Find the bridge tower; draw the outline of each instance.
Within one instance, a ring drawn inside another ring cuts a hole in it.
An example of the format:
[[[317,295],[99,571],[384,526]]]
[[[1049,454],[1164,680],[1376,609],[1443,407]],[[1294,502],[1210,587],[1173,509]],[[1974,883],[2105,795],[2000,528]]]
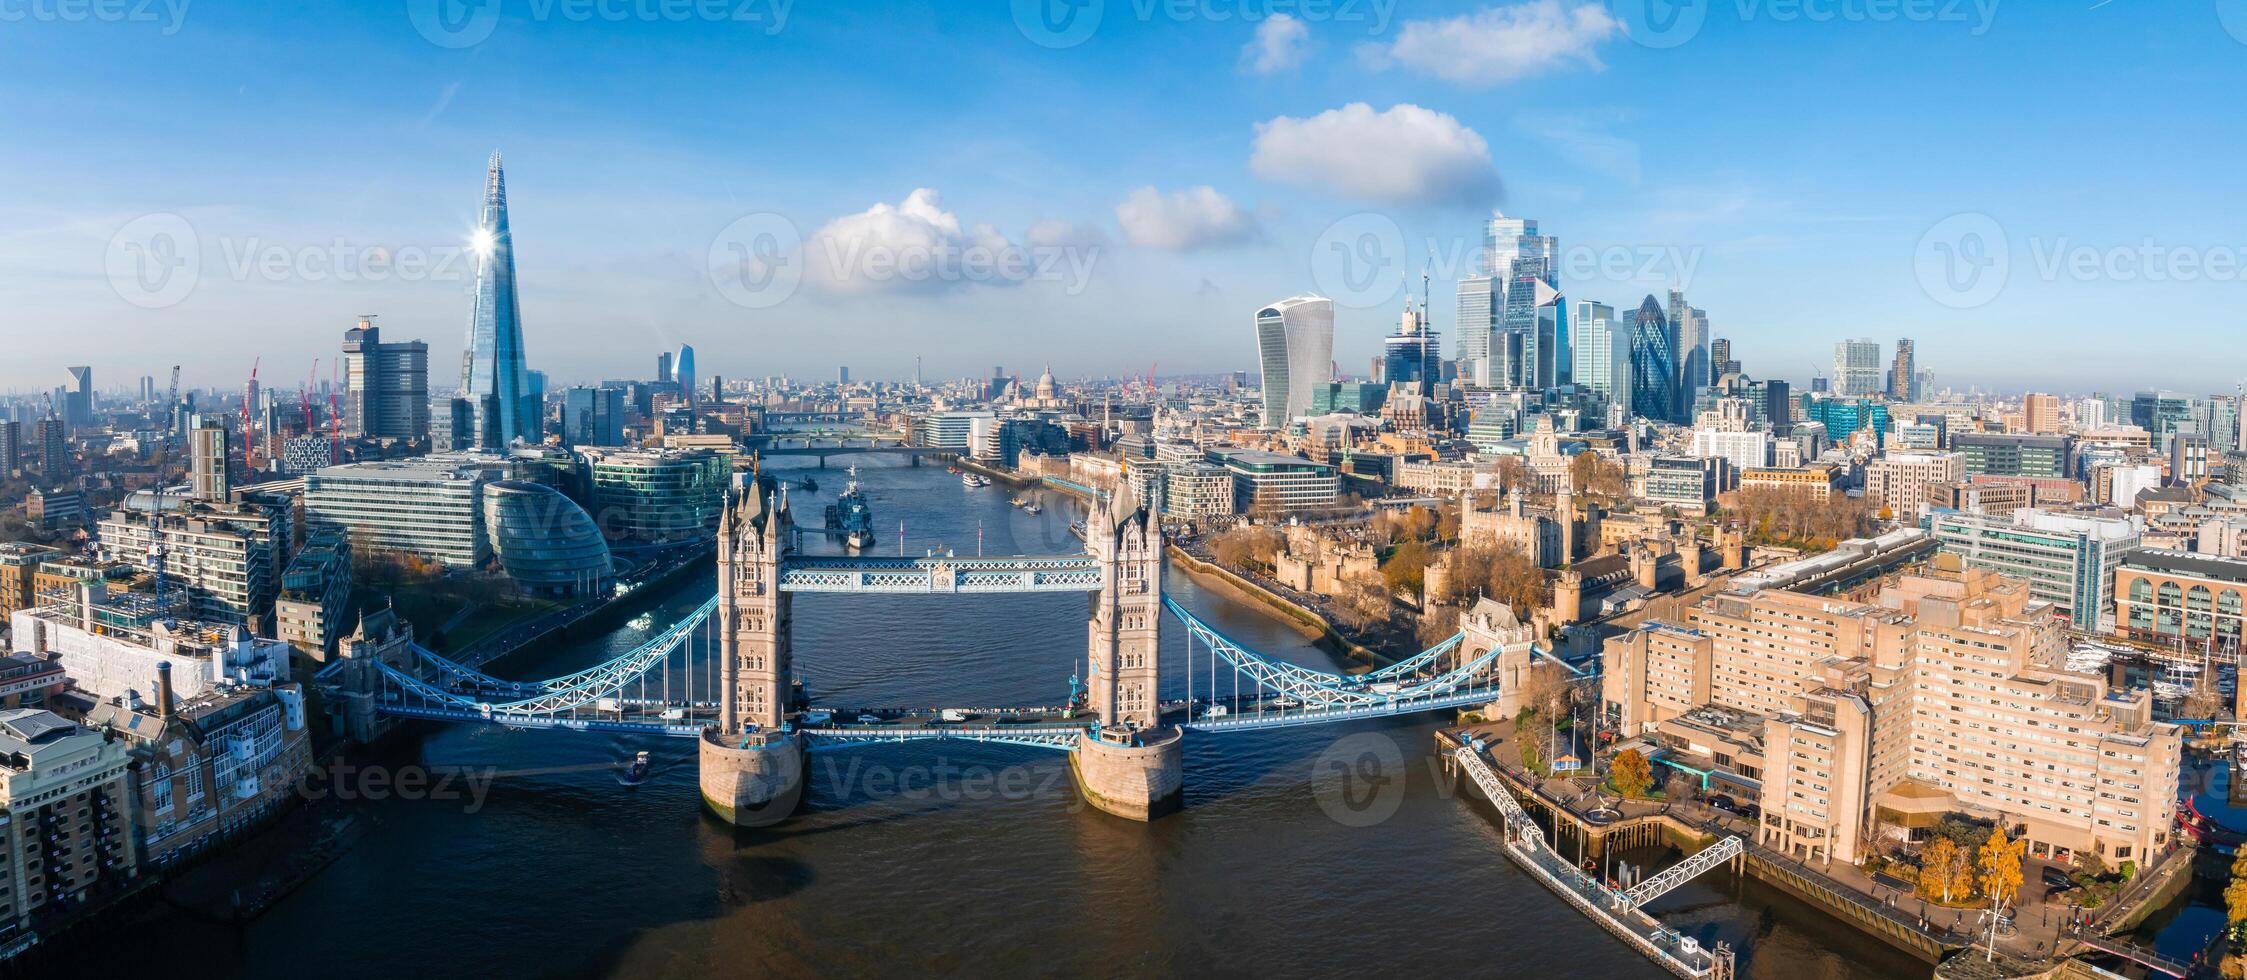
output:
[[[783,729],[790,706],[792,609],[790,596],[780,590],[780,566],[792,541],[791,521],[784,491],[754,475],[737,496],[729,491],[718,535],[718,624],[721,685],[718,723],[705,731],[699,744],[700,787],[706,805],[720,817],[737,826],[768,826],[789,816],[800,802],[804,786],[804,749],[799,737]]]
[[[1088,623],[1087,694],[1100,726],[1082,737],[1073,759],[1079,784],[1087,800],[1102,811],[1145,821],[1177,807],[1183,782],[1180,730],[1162,725],[1159,706],[1159,642],[1165,550],[1159,508],[1138,506],[1127,482],[1087,517],[1086,546],[1101,568],[1103,586],[1093,598]]]

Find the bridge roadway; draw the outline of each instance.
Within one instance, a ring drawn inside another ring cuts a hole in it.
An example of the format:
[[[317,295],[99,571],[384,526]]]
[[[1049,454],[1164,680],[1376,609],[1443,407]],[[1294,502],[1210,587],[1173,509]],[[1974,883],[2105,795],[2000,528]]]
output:
[[[951,739],[1074,748],[1076,737],[1092,727],[1091,712],[1066,706],[939,708],[813,706],[798,715],[798,729],[815,739],[836,743],[864,743]],[[1276,729],[1468,707],[1496,700],[1498,693],[1494,688],[1477,688],[1431,696],[1344,707],[1308,706],[1282,695],[1256,694],[1162,701],[1160,707],[1164,723],[1189,730],[1215,733]],[[378,707],[386,715],[424,720],[492,723],[508,727],[613,732],[692,738],[715,716],[716,704],[707,701],[607,698],[600,704],[562,715],[484,711],[463,707],[435,707],[388,700]],[[516,690],[453,686],[461,694],[513,695]],[[963,711],[968,717],[953,722],[944,718],[946,710]]]

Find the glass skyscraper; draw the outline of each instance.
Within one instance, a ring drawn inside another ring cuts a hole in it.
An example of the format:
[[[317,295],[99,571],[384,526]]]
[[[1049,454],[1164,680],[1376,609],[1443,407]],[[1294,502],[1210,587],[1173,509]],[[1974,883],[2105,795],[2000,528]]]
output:
[[[1461,382],[1481,386],[1492,386],[1494,373],[1490,368],[1493,334],[1499,323],[1499,299],[1503,291],[1489,275],[1463,277],[1458,286],[1458,356]]]
[[[1273,430],[1310,411],[1316,389],[1329,381],[1332,373],[1333,307],[1330,299],[1305,295],[1284,300],[1259,310],[1255,322],[1263,390],[1263,426]]]
[[[1383,381],[1392,386],[1400,382],[1413,383],[1421,394],[1429,394],[1434,384],[1441,381],[1440,338],[1436,331],[1428,329],[1427,311],[1408,301],[1397,333],[1384,339]]]
[[[1628,335],[1610,305],[1581,300],[1575,305],[1571,321],[1573,356],[1573,381],[1584,389],[1595,393],[1609,403],[1628,402],[1629,377],[1627,354],[1618,359],[1618,339]],[[1627,365],[1618,372],[1618,364]]]
[[[1660,303],[1654,296],[1648,295],[1632,320],[1629,361],[1631,411],[1635,415],[1653,420],[1676,421],[1678,370],[1675,357],[1675,340]]]
[[[496,150],[490,159],[481,219],[472,243],[478,257],[477,286],[463,362],[460,397],[467,400],[474,416],[475,444],[483,448],[504,448],[516,441],[537,442],[541,437],[542,404],[532,390],[526,365],[501,159]]]

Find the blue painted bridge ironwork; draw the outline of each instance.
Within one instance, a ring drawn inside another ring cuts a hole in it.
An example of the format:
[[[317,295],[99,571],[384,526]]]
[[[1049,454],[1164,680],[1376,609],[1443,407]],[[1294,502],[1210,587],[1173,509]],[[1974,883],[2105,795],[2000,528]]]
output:
[[[716,718],[720,686],[715,628],[718,599],[713,596],[642,644],[605,662],[558,677],[527,681],[502,679],[417,646],[413,664],[375,663],[380,683],[375,710],[395,717],[537,729],[619,732],[693,738]],[[1459,635],[1394,664],[1357,675],[1321,670],[1262,654],[1227,636],[1172,599],[1164,607],[1187,631],[1184,695],[1158,705],[1164,723],[1193,731],[1220,733],[1288,728],[1480,705],[1499,698],[1497,651],[1462,658]],[[1098,591],[1101,571],[1090,556],[961,558],[791,557],[782,566],[781,588],[792,592],[973,593]],[[815,704],[798,715],[793,727],[816,749],[943,739],[1073,750],[1094,726],[1089,713],[1076,707],[884,710],[831,708]],[[348,661],[338,661],[319,676],[331,682]]]

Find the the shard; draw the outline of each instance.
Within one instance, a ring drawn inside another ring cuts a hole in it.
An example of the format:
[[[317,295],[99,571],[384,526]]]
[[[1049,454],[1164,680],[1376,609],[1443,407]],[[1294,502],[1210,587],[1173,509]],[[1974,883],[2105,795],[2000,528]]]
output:
[[[475,444],[483,448],[504,448],[519,440],[536,444],[542,437],[542,405],[531,385],[525,357],[501,156],[496,150],[490,159],[480,223],[471,243],[478,257],[476,291],[463,362],[459,397],[466,400],[474,412]]]

